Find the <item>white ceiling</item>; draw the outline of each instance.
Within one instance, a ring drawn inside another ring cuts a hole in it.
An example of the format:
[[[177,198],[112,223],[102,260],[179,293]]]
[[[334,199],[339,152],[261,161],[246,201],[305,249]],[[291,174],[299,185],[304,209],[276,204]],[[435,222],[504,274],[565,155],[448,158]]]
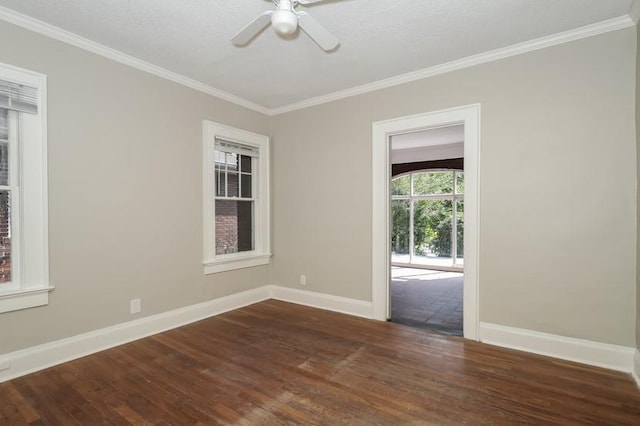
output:
[[[325,53],[302,33],[292,39],[281,39],[269,27],[246,47],[234,47],[229,40],[241,28],[259,14],[274,6],[268,0],[0,0],[0,5],[71,32],[93,41],[267,108],[273,109],[474,55],[629,14],[633,0],[332,0],[297,9],[307,11],[341,40],[340,48],[331,53]]]
[[[392,150],[402,150],[436,146],[441,145],[445,145],[464,142],[464,125],[449,126],[430,129],[391,136],[391,146]]]

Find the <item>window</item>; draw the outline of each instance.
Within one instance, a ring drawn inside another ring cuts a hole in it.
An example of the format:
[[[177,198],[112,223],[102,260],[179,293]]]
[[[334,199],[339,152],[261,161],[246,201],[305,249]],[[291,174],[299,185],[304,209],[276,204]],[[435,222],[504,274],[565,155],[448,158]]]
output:
[[[394,178],[391,183],[392,243],[392,264],[418,264],[434,267],[459,268],[463,267],[464,195],[464,173],[460,171],[434,171],[430,170],[411,173]]]
[[[204,270],[207,274],[248,267],[268,264],[270,256],[269,223],[269,141],[268,137],[225,126],[214,122],[204,121],[204,128],[204,217]]]
[[[43,75],[0,64],[0,313],[48,304],[49,290],[47,249],[46,146],[46,125],[44,106],[46,79]]]

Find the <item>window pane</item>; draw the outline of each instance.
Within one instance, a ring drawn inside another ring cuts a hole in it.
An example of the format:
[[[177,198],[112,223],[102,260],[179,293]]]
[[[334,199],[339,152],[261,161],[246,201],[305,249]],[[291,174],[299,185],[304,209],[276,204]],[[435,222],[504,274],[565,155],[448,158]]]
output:
[[[448,194],[453,193],[453,172],[445,171],[447,172],[425,172],[413,174],[414,181],[413,184],[414,186],[413,191],[414,195],[425,195]]]
[[[10,198],[10,191],[0,191],[0,284],[11,282],[11,243]]]
[[[456,252],[457,258],[457,263],[462,264],[464,255],[464,200],[459,200],[455,203],[457,204],[456,211],[457,216],[456,219],[457,224],[456,228],[457,242],[456,240],[457,248]]]
[[[225,171],[224,167],[216,163],[215,168],[215,196],[224,197],[226,188],[226,178]]]
[[[396,262],[409,263],[409,259],[410,229],[409,225],[410,221],[410,215],[409,210],[410,202],[407,200],[392,200],[392,250],[392,261]]]
[[[0,140],[7,140],[8,138],[8,110],[4,109],[0,109]]]
[[[420,262],[451,266],[452,260],[452,236],[453,206],[451,200],[421,200],[414,203],[414,250],[416,256],[426,257]]]
[[[241,160],[241,171],[245,173],[251,173],[252,171],[252,158],[249,156],[242,155],[240,156]]]
[[[9,160],[8,153],[9,155],[8,135],[8,110],[4,109],[0,109],[0,185],[8,186],[9,182],[8,176],[9,174],[8,166],[9,168]]]
[[[456,174],[457,178],[456,185],[456,193],[459,194],[464,194],[464,173],[462,172],[457,172]]]
[[[216,255],[250,251],[254,249],[253,221],[253,213],[254,203],[251,201],[216,200],[215,205]]]
[[[227,170],[232,171],[238,171],[238,154],[232,153],[226,153],[226,162]]]
[[[410,195],[410,175],[405,175],[392,179],[391,184],[391,195]]]
[[[0,185],[9,186],[9,146],[7,141],[0,140]]]
[[[239,178],[238,173],[234,172],[227,172],[227,197],[239,197]]]
[[[222,166],[224,169],[225,161],[225,153],[221,151],[217,150],[215,150],[214,155],[214,161],[216,166]]]
[[[244,198],[252,198],[252,175],[242,174],[241,177],[241,197]]]

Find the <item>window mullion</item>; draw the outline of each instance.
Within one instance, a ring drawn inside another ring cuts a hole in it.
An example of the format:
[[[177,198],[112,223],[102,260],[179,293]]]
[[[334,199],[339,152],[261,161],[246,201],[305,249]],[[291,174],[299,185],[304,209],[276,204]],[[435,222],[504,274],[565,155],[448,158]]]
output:
[[[237,166],[238,186],[238,197],[241,198],[243,193],[242,190],[242,181],[241,160],[241,155],[237,154]]]
[[[456,197],[453,197],[452,202],[452,223],[451,230],[452,252],[452,265],[455,266],[457,262],[457,202]]]
[[[225,176],[225,180],[224,189],[225,189],[224,194],[225,197],[228,197],[228,181],[229,183],[228,174],[228,153],[225,152],[224,155]]]
[[[215,197],[215,200],[230,201],[245,201],[250,202],[248,201],[254,202],[258,200],[255,198],[234,197]]]
[[[450,200],[455,196],[452,194],[440,194],[436,195],[419,195],[413,196],[410,198],[417,200]]]
[[[411,265],[414,261],[415,251],[414,243],[415,245],[414,224],[414,213],[415,201],[413,197],[414,191],[414,175],[412,172],[410,175],[410,184],[409,211],[410,215],[409,220],[409,262]]]

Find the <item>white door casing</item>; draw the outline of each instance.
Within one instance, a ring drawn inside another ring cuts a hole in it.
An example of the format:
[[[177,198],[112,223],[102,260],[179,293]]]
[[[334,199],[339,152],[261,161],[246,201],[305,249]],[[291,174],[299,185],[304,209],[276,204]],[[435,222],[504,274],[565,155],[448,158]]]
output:
[[[390,146],[390,136],[437,127],[460,124],[464,124],[465,193],[464,198],[465,207],[464,266],[464,299],[463,303],[464,321],[463,325],[465,338],[478,340],[479,312],[479,215],[480,140],[481,136],[480,103],[465,106],[377,122],[372,125],[373,144],[372,149],[372,302],[373,308],[372,317],[379,320],[387,320],[389,316],[390,244],[390,181],[391,177]]]

